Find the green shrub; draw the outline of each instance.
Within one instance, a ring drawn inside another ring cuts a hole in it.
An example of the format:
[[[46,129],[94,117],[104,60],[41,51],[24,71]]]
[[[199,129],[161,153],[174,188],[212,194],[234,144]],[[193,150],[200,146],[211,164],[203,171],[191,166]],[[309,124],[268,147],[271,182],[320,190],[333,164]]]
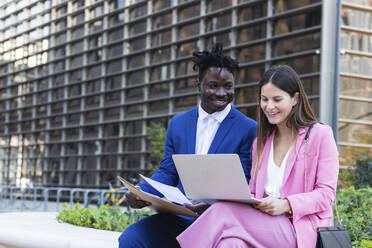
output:
[[[153,214],[153,212],[148,211],[144,210],[140,210],[123,212],[119,208],[115,207],[111,207],[107,205],[102,205],[97,208],[87,208],[81,207],[78,203],[70,209],[67,208],[67,204],[62,205],[62,210],[57,217],[58,222],[64,222],[83,227],[88,227],[105,230],[122,232],[126,227],[132,224],[145,217]]]
[[[157,169],[158,165],[161,161],[164,153],[164,143],[166,135],[166,129],[160,124],[156,123],[152,123],[150,127],[147,127],[146,131],[148,136],[147,137],[147,138],[150,142],[150,152],[151,164],[154,172]]]
[[[365,247],[372,248],[372,188],[368,187],[355,190],[353,186],[348,189],[337,193],[337,199],[338,209],[340,216],[342,224],[346,226],[351,238],[354,247]],[[335,217],[335,223],[338,222],[336,217],[336,213],[334,209]]]
[[[372,187],[372,157],[364,156],[357,156],[355,162],[355,170],[353,183],[354,187],[358,189],[359,188],[365,187],[367,186]]]

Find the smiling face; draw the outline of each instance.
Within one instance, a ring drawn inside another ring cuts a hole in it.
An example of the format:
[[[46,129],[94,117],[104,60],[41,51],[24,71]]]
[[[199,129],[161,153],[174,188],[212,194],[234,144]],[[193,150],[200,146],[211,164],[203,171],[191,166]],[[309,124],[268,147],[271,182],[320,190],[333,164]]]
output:
[[[218,111],[222,111],[233,99],[234,95],[234,78],[232,74],[225,68],[223,68],[211,67],[207,69],[207,70],[201,82],[198,81],[197,86],[200,91],[201,95],[201,105],[204,111],[210,114]]]
[[[282,90],[270,82],[262,86],[261,91],[260,102],[260,106],[262,110],[267,118],[270,124],[276,125],[280,126],[285,125],[289,115],[292,109],[292,107],[296,105],[298,101],[298,92],[292,97],[285,91]]]

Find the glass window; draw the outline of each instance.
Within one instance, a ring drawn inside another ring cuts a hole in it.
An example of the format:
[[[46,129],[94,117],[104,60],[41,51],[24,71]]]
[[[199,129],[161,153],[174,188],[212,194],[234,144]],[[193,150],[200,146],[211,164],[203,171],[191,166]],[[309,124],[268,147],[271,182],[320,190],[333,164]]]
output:
[[[109,16],[109,25],[112,26],[118,24],[123,23],[125,19],[125,17],[124,13],[116,13],[116,14]]]
[[[223,47],[228,47],[231,45],[232,35],[234,35],[230,32],[226,32],[228,33],[218,33],[218,34],[207,37],[206,41],[207,47],[214,47],[212,46],[217,43],[221,43],[225,46]]]
[[[125,7],[125,0],[110,0],[109,3],[109,8],[110,10],[114,10],[116,9]]]
[[[294,1],[278,0],[274,0],[273,4],[274,6],[274,12],[277,13],[293,9],[302,7],[315,3],[320,2],[320,0],[300,0]]]
[[[232,16],[231,17],[231,12],[220,12],[217,16],[209,17],[206,22],[207,32],[209,32],[217,30],[222,28],[231,26]]]
[[[170,52],[170,47],[165,47],[167,48],[159,49],[152,51],[151,56],[151,63],[155,63],[164,62],[170,59],[171,51]]]
[[[93,48],[95,47],[102,46],[102,36],[98,35],[99,36],[95,36],[89,39],[89,48]]]
[[[126,107],[125,110],[125,116],[128,118],[137,117],[141,117],[143,114],[143,105],[141,104],[137,104],[135,105],[131,105]]]
[[[140,67],[145,65],[145,56],[144,54],[140,54],[135,56],[129,57],[128,67],[131,69],[132,68]]]
[[[61,60],[63,61],[59,61],[55,63],[54,64],[54,72],[60,72],[65,70],[65,60]]]
[[[339,123],[338,128],[338,136],[339,142],[346,142],[364,144],[371,144],[372,142],[372,126],[368,125],[363,125],[347,123]]]
[[[131,25],[130,28],[130,36],[135,36],[133,35],[139,34],[145,32],[146,32],[146,21],[140,21],[142,22],[137,22]]]
[[[84,50],[84,45],[83,41],[78,41],[74,43],[72,43],[71,48],[71,52],[74,53],[80,52]]]
[[[99,20],[95,21],[93,23],[89,24],[89,32],[92,33],[100,31],[103,29],[103,22],[102,20]]]
[[[251,107],[238,107],[237,109],[241,112],[248,117],[252,118],[253,119],[257,118],[257,106],[253,106]]]
[[[100,100],[100,99],[99,95],[92,95],[94,96],[90,96],[86,97],[86,102],[85,100],[86,106],[86,107],[91,108],[98,107]]]
[[[59,47],[54,50],[54,57],[56,58],[60,58],[65,56],[66,54],[65,46],[61,46],[63,47]]]
[[[128,89],[126,92],[126,102],[130,102],[143,100],[144,96],[143,89],[141,86],[140,88],[136,88]]]
[[[273,57],[300,52],[308,50],[316,49],[320,48],[320,33],[310,33],[312,34],[307,34],[303,36],[300,36],[292,38],[288,38],[274,41],[272,47]]]
[[[69,129],[65,129],[66,139],[67,140],[71,140],[80,138],[79,137],[79,129],[77,128],[67,128]]]
[[[258,4],[250,5],[247,7],[242,7],[238,9],[238,23],[246,22],[259,18],[267,16],[267,8],[266,3],[256,3]]]
[[[370,29],[370,23],[372,23],[372,16],[370,12],[357,10],[358,9],[350,9],[343,7],[342,6],[341,15],[342,25],[352,26],[355,27],[367,29]]]
[[[93,18],[103,15],[104,9],[103,5],[99,5],[91,9],[90,10],[90,18]]]
[[[196,106],[197,106],[197,97],[195,96],[187,96],[189,97],[176,98],[175,101],[175,111],[178,112],[185,111]]]
[[[75,84],[77,85],[73,85],[69,87],[69,96],[72,97],[81,95],[81,85],[79,84]]]
[[[63,19],[62,19],[55,23],[56,31],[60,31],[66,28],[67,25],[65,24],[67,23],[65,18]]]
[[[152,115],[163,114],[167,114],[168,112],[168,110],[169,102],[165,100],[164,101],[160,101],[152,102],[149,104],[149,114]]]
[[[159,66],[151,69],[150,78],[151,81],[166,80],[170,78],[170,70],[169,65],[162,65],[164,66]]]
[[[134,8],[130,10],[130,19],[134,19],[145,15],[147,14],[147,4],[137,7]]]
[[[169,83],[162,83],[160,84],[151,85],[150,87],[150,91],[149,96],[151,98],[155,98],[169,96]]]
[[[238,60],[240,63],[244,63],[251,62],[256,60],[260,60],[265,59],[265,44],[259,44],[259,45],[241,48],[237,50],[237,54],[239,55]]]
[[[220,9],[228,7],[232,5],[232,0],[208,0],[207,3],[207,12],[209,12]]]
[[[124,150],[129,152],[132,151],[141,151],[141,138],[126,138],[123,143]]]
[[[195,5],[188,6],[184,8],[179,9],[178,17],[178,21],[181,21],[189,19],[193,17],[196,17],[200,15],[200,3],[199,3]]]
[[[59,102],[57,103],[52,104],[52,114],[56,114],[64,112],[63,111],[63,103]]]
[[[106,137],[117,137],[119,134],[119,124],[117,123],[112,123],[110,124],[106,124],[103,129],[103,136]]]
[[[368,121],[372,121],[371,108],[372,110],[372,103],[366,102],[360,102],[341,99],[339,102],[339,118],[351,119],[355,120]]]
[[[242,83],[247,83],[258,82],[261,78],[265,71],[265,65],[263,64],[260,65],[244,67],[239,70],[240,75],[239,76],[239,81],[235,83],[237,84]]]
[[[106,80],[106,85],[105,85],[107,89],[114,89],[121,88],[122,78],[122,76],[120,75],[118,76],[108,77]]]
[[[76,99],[72,100],[70,99],[67,103],[68,111],[71,111],[69,112],[73,111],[80,110],[81,102],[81,100],[80,99]]]
[[[89,67],[88,70],[87,78],[89,79],[93,78],[98,77],[100,76],[102,72],[101,71],[101,65],[97,65],[95,66]]]
[[[120,104],[121,96],[120,91],[113,91],[111,92],[105,93],[104,100],[106,106],[116,104],[114,105]],[[119,113],[116,117],[120,116]]]
[[[82,80],[82,71],[80,70],[76,70],[70,73],[70,78],[71,82],[77,82]]]
[[[129,43],[129,50],[132,52],[146,48],[146,38],[145,36],[141,38],[136,38],[131,40]]]
[[[123,37],[123,28],[121,27],[117,29],[115,29],[113,30],[108,33],[108,41],[110,42],[124,38]]]
[[[129,73],[128,76],[128,82],[127,80],[128,85],[130,85],[143,84],[144,82],[144,71],[134,71],[136,72]]]
[[[76,113],[78,114],[71,114],[67,115],[67,124],[70,125],[75,125],[80,123],[80,114]]]
[[[360,75],[367,75],[372,76],[372,70],[371,72],[372,65],[372,61],[369,57],[365,57],[346,54],[340,56],[340,71]]]
[[[185,43],[182,43],[177,46],[177,58],[184,57],[184,56],[188,56],[192,55],[192,53],[198,50],[199,50],[198,41],[196,40],[194,41],[189,42]]]
[[[339,145],[338,147],[340,164],[345,165],[351,165],[355,163],[354,157],[355,159],[355,154],[359,154],[367,156],[371,156],[369,155],[372,154],[372,148],[357,147],[345,146],[341,146]]]
[[[194,23],[185,25],[179,27],[178,32],[178,39],[182,39],[193,36],[199,34],[200,30],[199,23],[200,25],[199,21]]]
[[[64,98],[64,90],[63,88],[59,88],[55,90],[53,90],[53,100],[60,100]]]
[[[152,45],[153,46],[157,46],[165,44],[171,42],[171,30],[165,30],[167,31],[155,32],[152,36],[152,41],[151,39]]]
[[[112,107],[114,108],[106,108],[104,112],[104,120],[106,121],[113,120],[117,119],[120,115],[120,108],[116,107]]]
[[[88,53],[88,63],[94,63],[100,61],[101,61],[102,57],[102,50],[100,49],[96,50],[95,50]]]
[[[174,85],[175,85],[175,93],[177,94],[193,92],[197,92],[196,84],[196,80],[193,76],[192,78],[187,78],[181,79],[176,81]]]
[[[305,13],[283,19],[279,19],[275,21],[274,20],[273,29],[273,34],[275,35],[292,32],[298,30],[308,28],[319,25],[321,25],[321,10],[319,9],[315,9],[315,10]]]
[[[85,4],[85,0],[77,0],[72,3],[73,10],[75,10],[79,8],[84,6]]]
[[[83,55],[79,55],[81,56],[76,56],[71,58],[70,68],[75,68],[83,65]]]
[[[372,98],[372,87],[372,80],[363,79],[357,78],[352,78],[341,76],[340,79],[340,85],[339,83],[340,91],[340,95],[343,95],[361,97]],[[368,89],[370,90],[365,90]]]
[[[92,80],[94,81],[90,81],[86,83],[86,88],[87,94],[94,93],[100,91],[100,87],[101,81],[99,80]]]
[[[318,76],[314,77],[309,77],[300,79],[302,80],[306,92],[309,96],[314,95],[318,95],[319,93],[319,77]]]
[[[84,22],[84,12],[82,12],[76,15],[72,16],[72,25],[76,25],[81,23]]]
[[[173,1],[171,0],[154,0],[152,1],[153,5],[153,11],[155,12],[160,10],[171,6]]]
[[[235,93],[234,104],[238,104],[257,103],[259,100],[258,93],[258,86],[256,85],[252,87],[250,87],[240,88],[235,90]]]
[[[164,26],[171,25],[172,23],[172,12],[166,12],[168,13],[163,13],[160,15],[153,17],[152,22],[152,29],[154,30]]]
[[[252,41],[257,39],[266,38],[266,24],[264,23],[260,24],[257,24],[253,26],[249,27],[245,27],[237,30],[238,35],[237,36],[237,43],[243,43]]]
[[[118,56],[123,55],[123,45],[124,44],[120,43],[109,47],[109,52],[108,54],[109,58]]]
[[[67,5],[67,4],[60,7],[57,9],[56,10],[56,16],[59,17],[67,13]]]
[[[120,71],[122,71],[122,60],[120,59],[118,60],[112,61],[108,63],[107,69],[108,73],[114,73]]]
[[[372,53],[372,35],[367,35],[367,34],[343,30],[341,31],[340,40],[340,44],[341,48],[346,49]]]
[[[55,36],[55,45],[58,45],[66,42],[66,33],[61,33]]]
[[[283,60],[279,61],[275,61],[274,64],[285,64],[291,66],[298,74],[302,74],[315,72],[319,72],[320,68],[320,56],[318,55],[311,55],[309,56],[299,57],[291,59]]]
[[[178,63],[176,69],[176,76],[186,75],[193,74],[193,66],[191,62],[187,60]]]
[[[84,113],[85,124],[86,123],[98,122],[99,118],[99,111],[98,111],[92,110],[94,111],[88,111]]]

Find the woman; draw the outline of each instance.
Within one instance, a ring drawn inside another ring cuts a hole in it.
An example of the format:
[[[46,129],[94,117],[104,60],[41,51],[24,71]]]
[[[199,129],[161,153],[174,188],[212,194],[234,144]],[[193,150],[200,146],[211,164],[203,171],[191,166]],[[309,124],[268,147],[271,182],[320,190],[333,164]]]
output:
[[[188,228],[176,238],[182,247],[310,247],[316,247],[316,228],[320,226],[333,226],[332,204],[335,197],[339,164],[337,148],[330,127],[317,123],[302,84],[296,72],[288,66],[281,65],[270,68],[259,83],[259,93],[260,101],[258,123],[258,134],[252,150],[253,165],[251,172],[250,190],[255,197],[263,200],[252,206],[247,204],[227,202],[217,202],[208,209]],[[311,132],[307,133],[311,125]]]

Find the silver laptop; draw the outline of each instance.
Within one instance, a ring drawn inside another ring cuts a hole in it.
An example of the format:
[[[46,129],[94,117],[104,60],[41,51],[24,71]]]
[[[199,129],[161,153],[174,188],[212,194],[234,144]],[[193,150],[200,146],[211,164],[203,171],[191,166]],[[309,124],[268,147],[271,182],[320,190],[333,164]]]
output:
[[[174,154],[172,157],[187,197],[194,199],[206,199],[225,200],[252,203],[260,202],[260,200],[253,198],[250,192],[242,166],[238,154],[209,154],[205,155],[185,154]]]

